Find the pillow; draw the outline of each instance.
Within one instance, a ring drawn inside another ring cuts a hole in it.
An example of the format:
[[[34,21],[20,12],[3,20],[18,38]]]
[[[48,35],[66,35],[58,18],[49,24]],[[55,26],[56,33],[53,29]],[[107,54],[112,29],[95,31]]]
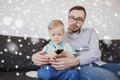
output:
[[[46,40],[41,38],[25,37],[10,36],[8,35],[0,35],[0,71],[9,71],[13,70],[11,71],[16,70],[35,70],[39,68],[39,67],[34,65],[31,60],[31,56],[35,53],[41,50],[42,50],[42,48],[49,42]]]

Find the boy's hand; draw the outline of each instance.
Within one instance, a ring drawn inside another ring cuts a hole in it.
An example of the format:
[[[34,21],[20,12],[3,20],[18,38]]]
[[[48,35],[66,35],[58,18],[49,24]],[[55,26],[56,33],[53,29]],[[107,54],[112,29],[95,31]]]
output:
[[[72,57],[70,58],[75,57],[73,54],[70,54],[64,51],[61,51],[63,52],[59,54],[55,57],[57,58],[68,57]]]
[[[56,58],[66,57],[66,54],[63,50],[61,53],[56,56]]]

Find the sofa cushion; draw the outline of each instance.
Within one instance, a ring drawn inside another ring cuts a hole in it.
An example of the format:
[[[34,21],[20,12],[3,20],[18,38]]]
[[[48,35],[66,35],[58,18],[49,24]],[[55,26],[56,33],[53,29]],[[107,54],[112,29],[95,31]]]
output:
[[[120,63],[120,40],[114,40],[116,39],[112,40],[100,40],[100,48],[102,52],[102,56],[101,57],[102,61],[109,63]]]
[[[26,71],[10,71],[6,72],[0,72],[0,80],[43,80],[39,78],[26,76]]]
[[[9,71],[13,70],[11,71],[16,70],[35,70],[39,68],[39,67],[36,66],[32,63],[31,58],[32,54],[40,50],[46,45],[48,41],[44,39],[40,38],[26,37],[8,36],[10,35],[0,35],[0,71]]]

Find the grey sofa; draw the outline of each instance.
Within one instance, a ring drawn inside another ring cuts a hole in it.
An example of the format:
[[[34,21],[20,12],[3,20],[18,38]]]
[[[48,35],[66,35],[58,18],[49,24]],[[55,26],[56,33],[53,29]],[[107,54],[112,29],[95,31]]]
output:
[[[40,68],[32,63],[31,58],[32,54],[42,49],[49,41],[46,40],[41,38],[25,37],[21,37],[5,35],[0,35],[0,80],[41,80],[41,79],[29,77],[25,75],[26,72],[31,71],[37,70]],[[106,43],[104,40],[100,40],[100,48],[102,51],[102,60],[108,63],[120,63],[120,40],[112,40],[108,42],[110,43]]]

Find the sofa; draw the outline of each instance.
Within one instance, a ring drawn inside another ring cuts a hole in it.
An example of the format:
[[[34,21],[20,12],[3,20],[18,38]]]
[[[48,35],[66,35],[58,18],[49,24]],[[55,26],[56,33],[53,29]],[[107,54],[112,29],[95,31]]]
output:
[[[38,51],[43,49],[42,48],[50,41],[46,41],[48,40],[42,38],[28,37],[19,37],[17,36],[3,35],[1,33],[0,38],[0,80],[41,80],[41,79],[34,77],[32,77],[26,76],[26,72],[33,71],[35,71],[39,69],[40,67],[37,66],[33,64],[33,61],[32,63],[31,58],[32,54],[33,54]],[[102,54],[101,58],[104,62],[111,63],[120,63],[120,40],[101,40],[99,41],[101,52],[102,50]]]

